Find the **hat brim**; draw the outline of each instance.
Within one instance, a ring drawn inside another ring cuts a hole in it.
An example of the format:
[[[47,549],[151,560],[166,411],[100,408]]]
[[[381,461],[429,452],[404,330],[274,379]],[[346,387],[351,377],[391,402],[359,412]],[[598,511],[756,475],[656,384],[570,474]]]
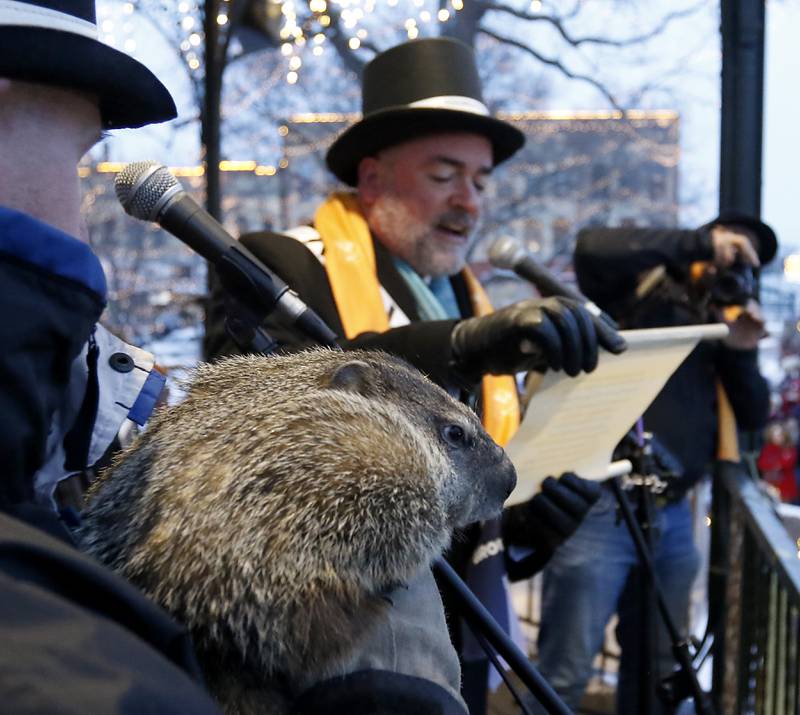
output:
[[[485,136],[492,143],[494,166],[506,160],[524,145],[525,135],[511,124],[493,117],[455,110],[411,107],[377,112],[362,119],[349,127],[331,145],[326,155],[327,166],[338,179],[351,186],[357,185],[358,166],[363,158],[374,155],[381,150],[415,138],[436,133],[468,132]]]
[[[729,226],[734,225],[749,229],[755,234],[758,241],[757,253],[762,266],[771,262],[777,253],[778,243],[776,235],[772,228],[765,223],[749,215],[730,210],[725,210],[713,221],[708,226],[719,225]]]
[[[173,119],[177,114],[174,102],[167,89],[147,67],[131,57],[94,39],[56,30],[16,26],[2,26],[0,32],[0,77],[74,89],[93,93],[98,97],[103,125],[105,129],[132,128]]]

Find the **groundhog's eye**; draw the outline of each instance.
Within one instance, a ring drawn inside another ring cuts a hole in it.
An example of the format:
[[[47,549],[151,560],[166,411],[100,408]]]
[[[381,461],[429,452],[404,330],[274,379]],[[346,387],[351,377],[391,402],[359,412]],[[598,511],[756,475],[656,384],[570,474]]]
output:
[[[442,427],[442,438],[450,445],[458,447],[463,447],[468,445],[468,438],[465,430],[461,426],[454,424],[448,424]]]

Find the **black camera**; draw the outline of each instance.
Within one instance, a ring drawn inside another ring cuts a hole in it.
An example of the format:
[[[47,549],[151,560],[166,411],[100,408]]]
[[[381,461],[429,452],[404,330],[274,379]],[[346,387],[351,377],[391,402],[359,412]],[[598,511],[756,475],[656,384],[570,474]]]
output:
[[[709,301],[719,306],[744,305],[756,295],[756,278],[752,267],[744,262],[738,261],[728,268],[720,270],[714,277],[709,288]]]

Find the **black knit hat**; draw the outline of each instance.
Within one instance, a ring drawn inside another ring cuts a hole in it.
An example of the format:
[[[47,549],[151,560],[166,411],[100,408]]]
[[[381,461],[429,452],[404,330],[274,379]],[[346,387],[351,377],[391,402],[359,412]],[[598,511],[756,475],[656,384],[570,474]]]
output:
[[[449,38],[430,38],[406,42],[377,55],[364,69],[362,89],[362,119],[348,128],[336,139],[327,152],[326,161],[329,168],[340,180],[352,186],[357,183],[357,168],[362,159],[390,146],[424,135],[448,132],[469,132],[486,136],[492,142],[495,165],[514,154],[524,143],[524,134],[511,124],[492,117],[483,102],[479,77],[474,54],[465,43]]]
[[[166,88],[145,66],[127,55],[104,44],[98,40],[94,0],[0,0],[0,77],[74,89],[98,95],[103,126],[108,129],[135,127],[169,120],[176,116],[175,104]]]

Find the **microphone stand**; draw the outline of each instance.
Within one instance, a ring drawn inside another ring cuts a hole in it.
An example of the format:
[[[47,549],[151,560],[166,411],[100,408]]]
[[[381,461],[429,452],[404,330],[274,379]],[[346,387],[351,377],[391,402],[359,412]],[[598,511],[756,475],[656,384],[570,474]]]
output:
[[[272,354],[278,346],[277,342],[261,326],[264,317],[252,310],[243,302],[234,297],[230,291],[225,291],[225,331],[243,353],[248,353],[266,355]]]
[[[549,715],[573,715],[573,713],[492,616],[453,569],[442,557],[434,562],[433,570],[437,577],[444,582],[448,591],[456,599],[463,610],[462,615],[472,629],[483,637],[506,662],[544,708]]]
[[[703,690],[699,682],[693,661],[693,643],[690,637],[682,637],[668,609],[653,562],[651,550],[646,540],[641,526],[637,521],[625,495],[619,477],[615,477],[610,483],[622,515],[632,539],[652,593],[654,594],[659,612],[669,634],[674,657],[680,669],[675,675],[668,678],[662,689],[662,697],[673,706],[688,696],[693,697],[696,715],[715,715],[708,694]],[[645,636],[647,644],[652,647],[652,630],[647,627]],[[647,688],[645,702],[649,701],[652,695],[652,688]],[[645,514],[651,514],[652,510],[646,507]],[[646,485],[639,488],[646,491]],[[644,499],[653,498],[648,494]],[[645,613],[643,617],[648,618],[649,614]]]

